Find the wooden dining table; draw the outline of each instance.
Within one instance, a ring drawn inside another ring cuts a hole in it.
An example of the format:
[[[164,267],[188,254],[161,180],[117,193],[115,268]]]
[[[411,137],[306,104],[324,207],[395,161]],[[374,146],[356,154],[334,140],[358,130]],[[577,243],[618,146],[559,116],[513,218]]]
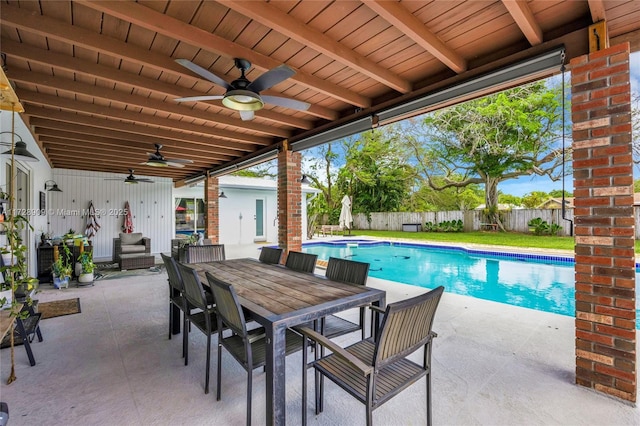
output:
[[[294,271],[283,266],[262,263],[254,259],[233,259],[206,263],[185,264],[198,272],[203,284],[207,283],[205,272],[208,272],[217,278],[233,285],[239,298],[241,305],[252,312],[252,318],[265,328],[267,348],[266,361],[266,424],[271,425],[284,425],[286,409],[285,390],[285,330],[290,327],[306,323],[349,309],[372,304],[384,308],[386,301],[386,293],[378,289],[339,282],[330,280],[323,276]]]

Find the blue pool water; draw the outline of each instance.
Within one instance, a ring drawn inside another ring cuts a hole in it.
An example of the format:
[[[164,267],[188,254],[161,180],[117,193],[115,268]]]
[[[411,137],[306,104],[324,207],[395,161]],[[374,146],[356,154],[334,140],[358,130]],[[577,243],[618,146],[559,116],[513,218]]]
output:
[[[351,241],[308,243],[303,245],[303,252],[318,254],[319,258],[326,260],[332,256],[370,263],[369,276],[429,288],[444,286],[447,292],[570,316],[575,316],[574,286],[575,282],[573,259],[566,257],[508,253],[406,243]]]

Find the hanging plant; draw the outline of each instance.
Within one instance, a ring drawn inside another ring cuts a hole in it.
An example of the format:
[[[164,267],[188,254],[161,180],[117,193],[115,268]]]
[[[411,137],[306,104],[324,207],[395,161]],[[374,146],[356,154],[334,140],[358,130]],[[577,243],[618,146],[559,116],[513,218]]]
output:
[[[32,302],[31,295],[33,291],[38,283],[38,279],[28,275],[27,264],[26,258],[27,248],[23,243],[21,235],[24,230],[28,229],[33,230],[26,216],[9,214],[9,218],[5,223],[6,236],[8,245],[1,249],[3,255],[7,255],[9,262],[0,268],[5,277],[5,281],[2,285],[3,290],[10,289],[12,298],[10,306],[10,317],[15,318],[20,317],[23,319],[30,315],[27,311],[22,310],[23,304],[31,306]],[[14,331],[12,326],[10,333],[11,357],[11,372],[6,384],[9,384],[16,380],[15,371],[14,346]],[[9,195],[8,199],[10,203],[13,202],[13,197]],[[21,301],[17,300],[16,294],[21,296]]]

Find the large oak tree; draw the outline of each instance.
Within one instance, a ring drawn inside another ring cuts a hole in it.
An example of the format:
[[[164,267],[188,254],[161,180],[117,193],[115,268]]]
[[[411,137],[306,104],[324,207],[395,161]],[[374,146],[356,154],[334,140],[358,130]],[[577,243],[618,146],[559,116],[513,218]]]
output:
[[[543,81],[515,88],[428,114],[423,120],[420,133],[412,131],[413,135],[407,138],[414,149],[416,164],[423,178],[432,189],[461,188],[473,184],[484,184],[487,221],[498,224],[503,228],[498,212],[498,184],[506,180],[528,175],[548,176],[552,181],[562,178],[562,147],[561,143],[562,119],[561,87],[549,88]],[[570,153],[568,149],[565,156],[568,162]]]

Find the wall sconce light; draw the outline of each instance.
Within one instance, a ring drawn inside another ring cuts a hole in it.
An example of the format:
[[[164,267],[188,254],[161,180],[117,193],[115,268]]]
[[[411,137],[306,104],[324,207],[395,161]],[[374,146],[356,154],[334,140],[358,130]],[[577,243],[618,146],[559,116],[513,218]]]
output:
[[[45,189],[46,191],[59,192],[63,192],[58,186],[56,182],[52,180],[49,180],[45,182]]]
[[[219,195],[219,198],[227,198],[227,197],[224,193],[224,191],[221,191]]]
[[[13,132],[9,131],[1,132],[0,131],[0,135],[5,134],[13,134],[13,137],[17,137],[20,141],[15,141],[13,148],[13,153],[15,160],[19,161],[28,162],[39,162],[38,158],[36,157],[27,150],[27,144],[22,140],[21,136]],[[2,155],[12,155],[12,149],[2,152]],[[2,143],[3,145],[6,143]]]
[[[304,176],[303,174],[301,179],[301,181],[300,179],[301,184],[310,184],[310,182],[306,174]]]

